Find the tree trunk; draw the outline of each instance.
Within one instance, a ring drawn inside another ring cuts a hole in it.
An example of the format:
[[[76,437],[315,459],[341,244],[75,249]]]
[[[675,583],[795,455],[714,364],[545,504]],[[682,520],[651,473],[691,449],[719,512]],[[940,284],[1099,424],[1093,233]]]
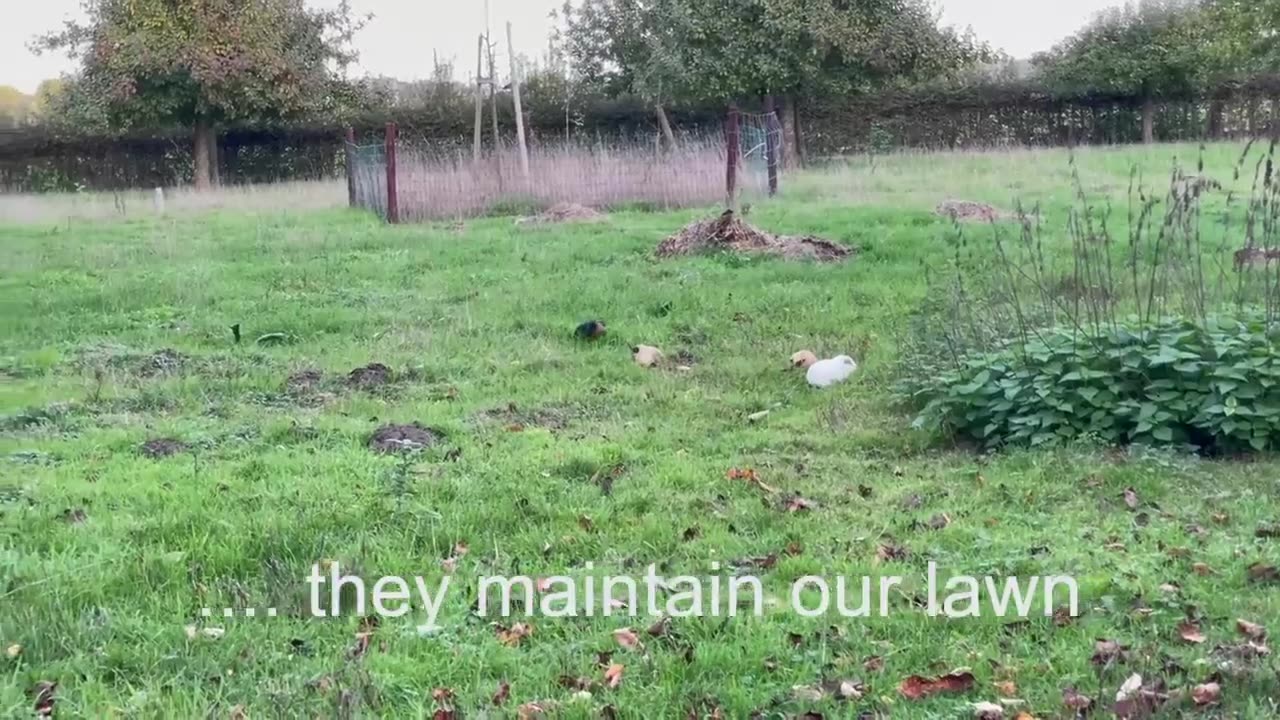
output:
[[[208,190],[211,184],[211,173],[209,152],[211,147],[210,138],[213,132],[210,126],[205,120],[197,120],[194,127],[194,139],[193,155],[194,171],[194,185],[197,190]]]
[[[785,94],[782,99],[782,108],[779,118],[782,128],[782,135],[783,145],[781,154],[785,169],[793,169],[799,167],[800,162],[798,150],[798,126],[796,122],[795,106],[793,98]]]
[[[666,113],[661,103],[655,103],[655,114],[665,142],[665,149],[669,151],[676,149],[676,141]]]
[[[1154,144],[1154,126],[1155,104],[1153,98],[1148,96],[1143,100],[1142,111],[1142,138],[1144,144]]]
[[[1211,140],[1216,140],[1221,138],[1223,131],[1223,124],[1224,102],[1219,98],[1212,98],[1209,105],[1208,114],[1207,137]]]
[[[208,135],[209,148],[210,186],[216,188],[221,186],[221,162],[218,137],[216,130],[211,130]]]

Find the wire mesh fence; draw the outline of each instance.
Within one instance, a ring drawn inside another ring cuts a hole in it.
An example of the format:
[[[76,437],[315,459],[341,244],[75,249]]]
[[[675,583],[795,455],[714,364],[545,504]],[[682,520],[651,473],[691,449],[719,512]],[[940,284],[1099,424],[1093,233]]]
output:
[[[713,205],[725,201],[728,153],[724,131],[680,133],[671,147],[659,136],[548,142],[539,143],[528,149],[528,174],[524,174],[517,146],[503,141],[494,149],[490,138],[477,158],[472,147],[402,133],[395,145],[398,220],[411,221],[464,218],[483,215],[532,213],[560,204],[574,204],[597,209],[672,209]],[[781,129],[774,115],[743,115],[739,140],[736,191],[740,199],[768,193],[769,148],[779,153]],[[387,218],[387,156],[382,145],[348,145],[353,205],[372,210]]]

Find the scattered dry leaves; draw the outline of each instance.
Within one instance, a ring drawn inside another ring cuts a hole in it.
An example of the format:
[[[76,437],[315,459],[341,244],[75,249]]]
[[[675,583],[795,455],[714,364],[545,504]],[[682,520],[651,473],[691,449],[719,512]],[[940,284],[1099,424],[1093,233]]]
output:
[[[1241,634],[1250,639],[1259,641],[1266,640],[1267,632],[1264,626],[1241,619],[1237,619],[1236,624],[1237,631]]]
[[[755,470],[751,468],[742,469],[736,468],[731,468],[727,474],[727,478],[731,480],[743,480],[752,485],[769,494],[776,494],[778,490],[764,483],[759,477]]]
[[[533,625],[525,623],[517,623],[509,628],[499,624],[495,625],[496,632],[499,642],[509,647],[518,647],[524,638],[528,637],[533,634]]]
[[[1128,647],[1114,641],[1104,639],[1095,641],[1095,652],[1091,659],[1092,664],[1100,666],[1110,666],[1115,664],[1128,662],[1130,655]]]
[[[492,697],[492,704],[496,706],[501,706],[509,699],[510,693],[510,684],[504,680],[499,682],[499,686]]]
[[[940,693],[961,693],[969,691],[974,687],[975,679],[971,672],[961,671],[941,676],[937,678],[929,678],[913,675],[903,680],[899,686],[899,692],[908,699],[914,700]]]
[[[644,649],[637,634],[629,628],[622,628],[613,631],[613,636],[618,645],[627,650]]]

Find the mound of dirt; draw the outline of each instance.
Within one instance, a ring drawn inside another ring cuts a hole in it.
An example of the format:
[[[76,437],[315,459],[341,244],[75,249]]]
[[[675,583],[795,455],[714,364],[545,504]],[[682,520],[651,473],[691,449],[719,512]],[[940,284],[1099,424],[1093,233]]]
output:
[[[810,259],[823,262],[838,262],[857,252],[857,248],[849,248],[818,237],[774,235],[755,228],[743,221],[730,210],[713,219],[698,221],[686,226],[660,243],[656,251],[657,257],[670,257],[724,250],[742,253],[759,253],[775,255],[791,260]]]
[[[346,381],[349,386],[364,389],[370,389],[391,383],[393,375],[392,370],[387,366],[380,363],[372,363],[366,366],[353,369],[348,375]]]
[[[988,204],[964,200],[945,200],[935,208],[935,214],[955,221],[970,222],[994,222],[1012,217],[1010,213],[1003,212]]]
[[[323,381],[323,373],[318,370],[312,369],[307,369],[292,374],[285,380],[285,391],[293,395],[307,394],[317,389]]]
[[[442,433],[423,426],[416,422],[408,425],[387,425],[380,427],[373,433],[368,442],[368,446],[372,451],[385,454],[408,452],[430,448],[441,442],[444,438]]]
[[[604,215],[593,209],[576,203],[558,203],[545,211],[536,215],[517,218],[516,225],[571,222],[584,221],[597,221],[603,219]]]
[[[189,447],[181,441],[170,438],[154,438],[146,440],[139,448],[139,451],[148,457],[155,459],[171,456],[186,451]]]

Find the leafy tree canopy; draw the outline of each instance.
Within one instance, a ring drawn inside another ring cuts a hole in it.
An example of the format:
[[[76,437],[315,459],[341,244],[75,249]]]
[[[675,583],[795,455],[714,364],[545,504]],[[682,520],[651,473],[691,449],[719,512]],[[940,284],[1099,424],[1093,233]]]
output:
[[[308,116],[330,116],[343,110],[343,103],[356,99],[356,92],[340,80],[340,73],[355,57],[349,42],[362,23],[353,17],[345,0],[334,10],[312,10],[301,0],[82,0],[86,22],[69,22],[60,30],[36,39],[33,49],[67,52],[82,63],[70,94],[116,129],[177,124],[195,128],[198,167],[201,159],[200,144],[209,142],[209,128],[218,123],[272,121]],[[197,169],[197,185],[207,180],[207,168]]]

